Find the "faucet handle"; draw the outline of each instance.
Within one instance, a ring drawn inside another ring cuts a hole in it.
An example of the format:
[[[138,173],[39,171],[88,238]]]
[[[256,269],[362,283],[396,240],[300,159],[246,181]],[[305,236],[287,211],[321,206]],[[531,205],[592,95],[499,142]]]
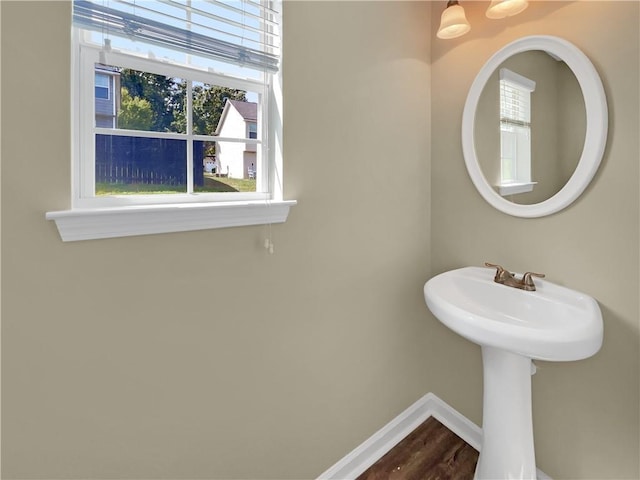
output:
[[[532,277],[545,278],[545,274],[536,273],[532,272],[527,272],[523,275],[522,279],[522,283],[527,286],[532,287],[534,287],[534,291],[535,289],[535,285],[532,279]]]
[[[497,269],[495,274],[494,281],[499,282],[504,281],[506,278],[513,277],[513,274],[508,271],[501,266],[502,265],[487,263],[489,262],[485,262],[485,266],[495,268]]]

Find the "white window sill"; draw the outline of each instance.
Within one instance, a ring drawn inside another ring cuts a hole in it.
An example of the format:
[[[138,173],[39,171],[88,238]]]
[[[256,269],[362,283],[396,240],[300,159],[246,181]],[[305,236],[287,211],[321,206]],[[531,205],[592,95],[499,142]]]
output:
[[[498,190],[500,195],[503,196],[516,194],[529,192],[533,191],[533,189],[537,182],[521,182],[517,183],[515,182],[513,183],[503,184],[497,185]]]
[[[286,222],[290,207],[297,205],[294,199],[284,201],[260,201],[178,204],[92,209],[77,209],[47,212],[46,218],[55,222],[63,242],[72,241],[177,232]]]

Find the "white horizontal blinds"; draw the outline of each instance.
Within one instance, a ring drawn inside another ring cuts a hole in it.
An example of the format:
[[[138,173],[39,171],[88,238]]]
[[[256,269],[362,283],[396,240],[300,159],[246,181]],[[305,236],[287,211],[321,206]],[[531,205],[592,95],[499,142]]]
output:
[[[279,27],[279,2],[268,0],[208,0],[74,0],[73,24],[80,28],[139,41],[181,52],[270,72],[277,72],[280,52]]]
[[[507,69],[500,69],[500,117],[501,123],[518,126],[530,127],[531,123],[531,92],[535,90],[535,82]]]

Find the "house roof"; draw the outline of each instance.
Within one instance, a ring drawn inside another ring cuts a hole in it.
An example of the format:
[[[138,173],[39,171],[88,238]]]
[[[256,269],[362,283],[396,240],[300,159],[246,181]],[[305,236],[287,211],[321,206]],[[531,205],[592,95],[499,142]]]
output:
[[[120,73],[118,67],[100,64],[95,64],[95,71],[97,72],[114,75],[120,75]]]
[[[253,102],[247,102],[227,99],[223,111],[219,120],[214,135],[219,135],[228,113],[229,109],[233,107],[242,117],[245,122],[257,122],[257,103]]]
[[[251,102],[246,102],[235,100],[228,100],[227,104],[228,103],[232,104],[241,115],[245,121],[257,121],[257,103]]]

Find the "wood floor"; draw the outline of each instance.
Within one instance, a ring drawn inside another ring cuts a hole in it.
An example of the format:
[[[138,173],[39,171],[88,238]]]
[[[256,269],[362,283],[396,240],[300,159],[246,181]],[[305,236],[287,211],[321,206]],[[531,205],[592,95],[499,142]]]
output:
[[[433,417],[429,417],[426,421],[417,428],[367,470],[356,479],[360,480],[472,480],[478,457],[477,451]]]

